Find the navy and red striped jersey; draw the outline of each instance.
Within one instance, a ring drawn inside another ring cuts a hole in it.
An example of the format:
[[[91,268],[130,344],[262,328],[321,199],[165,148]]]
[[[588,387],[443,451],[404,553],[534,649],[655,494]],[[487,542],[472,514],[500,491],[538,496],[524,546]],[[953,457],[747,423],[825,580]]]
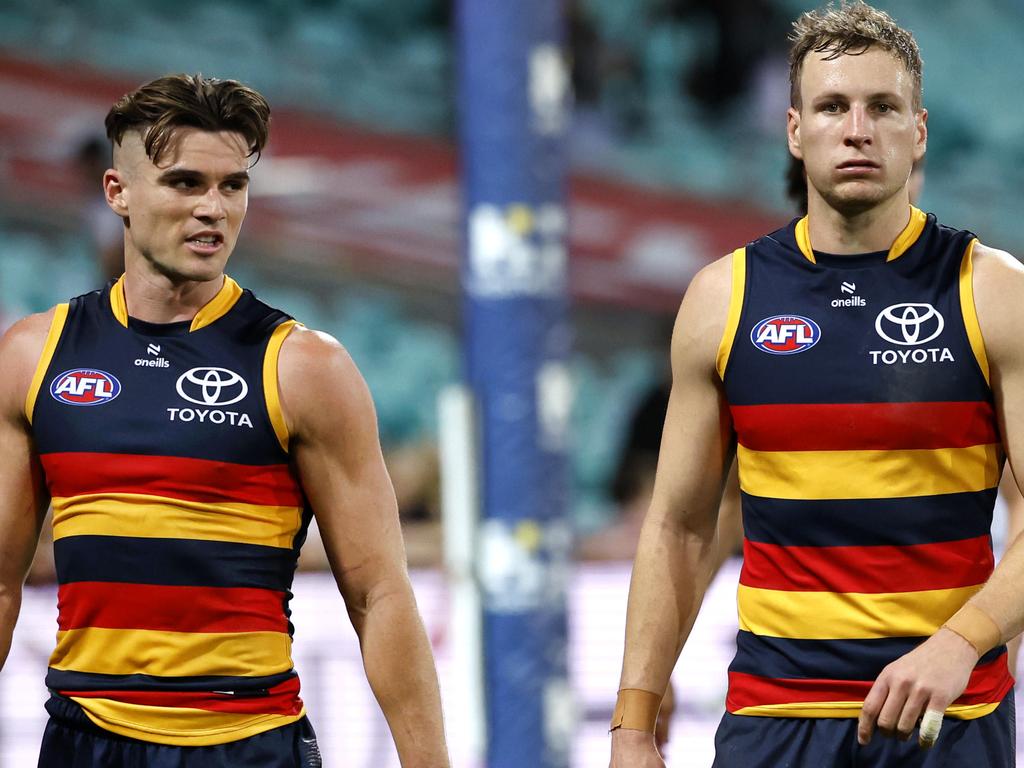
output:
[[[58,589],[59,629],[46,680],[47,687],[75,700],[96,724],[116,733],[152,742],[180,745],[209,745],[240,739],[299,719],[304,711],[291,658],[290,587],[311,514],[288,455],[288,435],[278,395],[277,362],[280,347],[295,322],[226,278],[222,291],[189,322],[156,325],[129,317],[121,281],[58,307],[26,405],[52,503]]]
[[[993,570],[990,523],[1004,457],[996,422],[984,346],[974,307],[971,258],[976,240],[971,233],[940,226],[933,217],[912,208],[909,224],[888,252],[834,257],[811,249],[806,217],[733,253],[733,298],[718,361],[736,435],[744,530],[744,561],[738,591],[739,623],[737,653],[730,668],[727,709],[734,714],[811,717],[856,717],[872,684],[884,667],[928,638],[982,586]],[[964,693],[947,711],[953,717],[972,718],[992,712],[1012,685],[1003,646],[981,658]]]

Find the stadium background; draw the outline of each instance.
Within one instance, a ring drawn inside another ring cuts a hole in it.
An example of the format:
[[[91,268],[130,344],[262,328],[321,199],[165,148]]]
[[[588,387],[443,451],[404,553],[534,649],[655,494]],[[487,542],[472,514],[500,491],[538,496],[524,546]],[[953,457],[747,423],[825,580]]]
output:
[[[439,566],[436,400],[441,389],[461,377],[459,292],[460,204],[452,11],[446,0],[262,0],[223,2],[188,0],[0,0],[0,325],[100,284],[102,253],[117,245],[118,221],[104,208],[87,150],[112,99],[144,80],[169,71],[196,71],[248,81],[267,95],[276,111],[270,148],[254,172],[250,215],[229,272],[267,301],[342,339],[366,377],[377,403],[381,435],[407,520],[414,581],[437,655],[455,766],[472,765],[459,737],[469,703],[461,697],[463,668],[451,653],[448,591]],[[792,216],[784,191],[784,114],[788,90],[784,40],[788,19],[811,5],[793,0],[565,0],[574,103],[570,133],[569,245],[572,306],[571,516],[582,556],[569,578],[570,676],[574,693],[572,766],[606,765],[606,724],[618,678],[628,565],[620,557],[636,530],[612,488],[634,408],[665,377],[666,326],[690,277],[703,264]],[[930,109],[927,179],[920,205],[950,224],[972,228],[990,245],[1024,254],[1024,221],[1018,213],[1024,170],[1024,111],[1017,96],[1024,59],[1024,5],[1018,0],[946,2],[877,2],[916,33],[925,59],[925,104]],[[398,765],[362,675],[356,644],[333,586],[312,557],[297,582],[295,658],[330,767]],[[715,586],[675,675],[679,700],[668,765],[708,766],[735,626],[733,599],[737,566],[732,563]],[[14,650],[0,681],[0,766],[32,766],[42,722],[42,674],[54,634],[54,590],[44,583],[29,587]]]

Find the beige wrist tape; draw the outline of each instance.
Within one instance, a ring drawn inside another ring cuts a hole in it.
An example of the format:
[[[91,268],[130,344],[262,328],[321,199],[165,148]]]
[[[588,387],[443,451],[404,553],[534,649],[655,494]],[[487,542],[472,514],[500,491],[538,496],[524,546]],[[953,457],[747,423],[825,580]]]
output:
[[[619,689],[616,704],[611,723],[610,730],[621,728],[633,729],[654,733],[656,723],[663,696],[641,689]]]
[[[1002,632],[993,619],[983,610],[972,604],[965,604],[960,610],[946,621],[942,626],[960,636],[973,646],[980,656],[999,645],[1002,641]]]

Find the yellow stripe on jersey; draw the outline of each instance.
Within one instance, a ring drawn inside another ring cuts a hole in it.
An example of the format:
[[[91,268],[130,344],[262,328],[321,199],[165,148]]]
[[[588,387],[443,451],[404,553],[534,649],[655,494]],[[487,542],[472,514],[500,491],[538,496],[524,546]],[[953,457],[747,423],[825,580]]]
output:
[[[190,328],[191,333],[211,324],[227,313],[235,304],[242,295],[243,291],[236,281],[225,275],[222,287],[214,298],[201,308],[192,321]]]
[[[737,595],[740,628],[758,635],[792,639],[809,639],[822,640],[930,636],[972,596],[980,589],[982,585],[950,589],[887,593],[841,593],[773,590],[750,587],[740,584]]]
[[[275,329],[270,338],[264,358],[263,371],[263,385],[269,417],[278,441],[284,451],[288,453],[289,439],[289,433],[280,398],[278,372],[278,366],[280,351],[285,339],[297,324],[293,319],[282,323]]]
[[[295,722],[306,714],[305,708],[295,715],[261,714],[257,715],[214,712],[189,708],[165,707],[124,703],[105,699],[72,696],[94,723],[104,729],[124,736],[149,742],[178,746],[207,746],[235,741]],[[201,722],[202,728],[196,727]]]
[[[46,372],[49,367],[65,325],[69,310],[69,304],[65,303],[56,306],[49,330],[28,391],[25,402],[25,414],[29,424],[33,422],[34,409]]]
[[[740,488],[749,494],[768,498],[802,500],[902,498],[979,491],[995,487],[999,484],[1000,448],[996,443],[960,448],[917,450],[817,451],[757,451],[738,446]]]
[[[746,248],[739,248],[732,253],[732,286],[729,307],[725,329],[717,351],[716,366],[720,378],[724,379],[725,373],[741,317],[746,279]]]
[[[95,674],[127,675],[140,674],[159,676],[268,676],[292,670],[291,639],[287,633],[271,632],[209,633],[173,632],[162,630],[120,629],[89,627],[57,632],[57,646],[50,658],[50,666],[56,669]]]
[[[54,540],[79,535],[97,535],[148,538],[188,539],[251,544],[290,549],[301,525],[302,508],[233,503],[208,504],[141,494],[118,494],[110,493],[52,499]]]
[[[863,701],[836,701],[834,702],[815,702],[751,706],[736,710],[734,714],[739,715],[777,717],[840,718],[858,718],[863,707]],[[950,706],[946,710],[946,716],[963,720],[971,720],[990,714],[999,706],[1000,702],[995,703]]]
[[[959,291],[962,316],[971,348],[987,383],[990,383],[989,365],[983,337],[976,310],[973,287],[973,251],[979,240],[974,239],[969,244],[962,259],[959,280]]]

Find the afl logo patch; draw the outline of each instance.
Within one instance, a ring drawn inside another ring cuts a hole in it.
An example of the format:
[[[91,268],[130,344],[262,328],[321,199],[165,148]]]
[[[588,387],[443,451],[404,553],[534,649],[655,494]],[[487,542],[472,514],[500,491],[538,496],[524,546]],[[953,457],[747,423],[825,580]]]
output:
[[[750,338],[755,347],[769,354],[788,355],[805,351],[815,345],[821,339],[821,329],[812,319],[794,315],[778,315],[761,320],[753,329]]]
[[[66,371],[57,376],[50,385],[51,396],[58,401],[75,406],[93,406],[106,404],[116,398],[121,393],[121,385],[117,378],[110,374],[99,370],[84,368]]]

